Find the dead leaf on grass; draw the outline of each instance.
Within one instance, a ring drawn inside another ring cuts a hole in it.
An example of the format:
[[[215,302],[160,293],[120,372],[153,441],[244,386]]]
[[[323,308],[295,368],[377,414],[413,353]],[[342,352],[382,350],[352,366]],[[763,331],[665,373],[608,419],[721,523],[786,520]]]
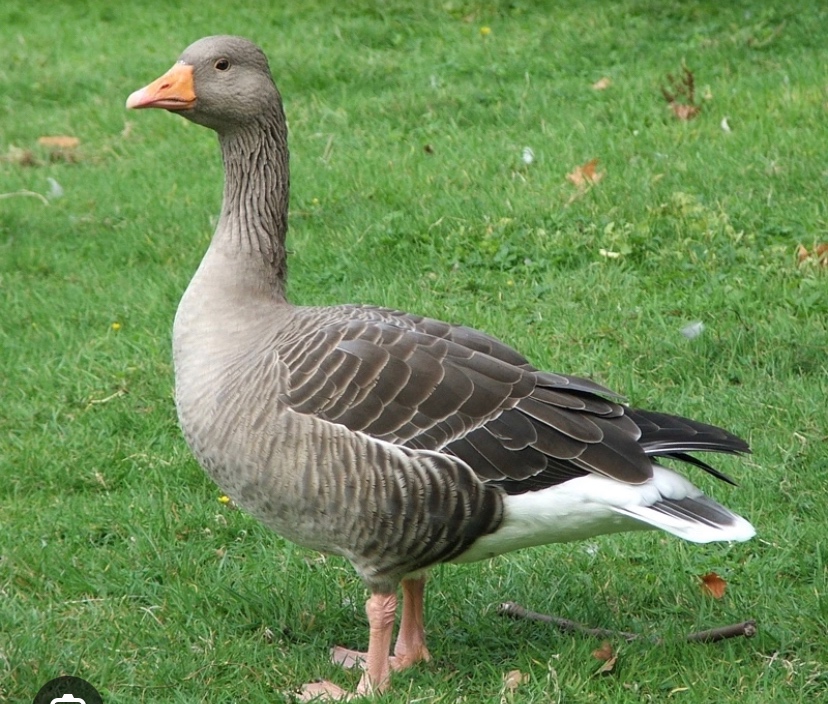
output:
[[[599,660],[608,661],[615,657],[614,649],[609,641],[606,640],[601,643],[600,647],[592,652],[592,656]]]
[[[608,641],[603,641],[600,647],[592,652],[593,657],[604,662],[596,672],[595,675],[601,675],[611,673],[613,670],[617,661],[617,656],[610,642]]]
[[[667,77],[670,87],[662,86],[661,92],[675,116],[679,119],[685,121],[693,119],[700,113],[701,109],[696,103],[695,94],[695,77],[693,73],[686,65],[682,65],[682,73],[678,78],[669,73]]]
[[[704,593],[717,599],[722,599],[725,594],[727,586],[727,582],[714,572],[711,572],[700,577],[702,582],[701,587]]]
[[[598,91],[605,90],[611,86],[613,81],[608,77],[603,77],[591,85],[592,89]]]
[[[45,147],[61,149],[73,149],[79,146],[80,140],[75,137],[63,135],[59,135],[57,136],[41,136],[38,140],[38,144]]]
[[[523,673],[518,670],[512,670],[505,674],[503,678],[503,688],[507,691],[514,692],[522,684],[526,683],[529,679],[529,673]]]
[[[568,180],[580,189],[584,189],[601,181],[606,172],[596,170],[600,159],[594,158],[582,165],[576,167],[565,176]]]
[[[80,159],[76,150],[80,144],[80,140],[75,137],[64,135],[59,135],[55,136],[43,136],[38,139],[38,144],[42,147],[48,148],[48,158],[50,162],[58,162],[75,163]]]
[[[814,245],[813,250],[809,250],[800,243],[797,247],[797,262],[800,267],[806,264],[817,264],[824,267],[828,267],[828,243],[821,243]]]
[[[617,660],[617,655],[608,660],[596,671],[595,675],[601,675],[608,674],[612,672],[616,664]]]
[[[600,647],[592,651],[592,656],[598,660],[603,660],[604,664],[595,671],[595,675],[605,675],[611,673],[619,657],[616,655],[611,643],[607,640],[602,642]]]
[[[684,121],[688,121],[696,117],[700,112],[700,108],[696,106],[677,103],[673,102],[670,107],[677,118]]]

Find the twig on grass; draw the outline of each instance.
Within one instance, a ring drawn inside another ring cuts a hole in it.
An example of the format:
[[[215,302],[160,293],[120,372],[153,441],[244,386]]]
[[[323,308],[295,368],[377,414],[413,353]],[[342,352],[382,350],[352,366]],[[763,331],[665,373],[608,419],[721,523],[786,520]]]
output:
[[[119,389],[108,396],[101,398],[96,398],[90,399],[87,405],[87,409],[95,405],[100,405],[108,403],[113,400],[120,397],[125,395],[127,392],[123,389]]]
[[[552,624],[560,630],[569,633],[579,633],[597,638],[622,637],[628,641],[638,639],[640,634],[631,633],[600,628],[590,628],[571,620],[531,611],[514,602],[507,602],[500,605],[498,612],[504,615],[517,619],[524,619],[538,621]]]
[[[753,618],[743,622],[697,632],[689,634],[686,638],[687,641],[694,642],[711,643],[730,638],[737,637],[753,638],[757,632],[757,627]]]
[[[33,191],[25,190],[19,190],[15,192],[5,193],[0,193],[0,199],[4,199],[16,197],[33,197],[38,199],[45,205],[49,205],[49,202],[47,198],[41,194]]]
[[[571,620],[531,611],[514,602],[507,602],[500,605],[498,613],[512,618],[532,620],[552,624],[560,630],[569,633],[579,633],[597,638],[620,637],[629,642],[643,638],[642,634],[599,628],[590,628]],[[755,636],[757,632],[757,627],[755,621],[751,619],[743,622],[692,633],[684,638],[688,642],[711,643],[734,637],[744,637],[749,638]],[[660,644],[664,642],[662,638],[654,638],[655,643]]]

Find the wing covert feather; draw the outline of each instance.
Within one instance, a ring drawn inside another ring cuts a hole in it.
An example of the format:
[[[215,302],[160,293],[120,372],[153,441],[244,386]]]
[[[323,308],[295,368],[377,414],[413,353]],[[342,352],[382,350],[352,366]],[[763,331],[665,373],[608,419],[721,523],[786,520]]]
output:
[[[652,454],[684,459],[689,449],[744,452],[748,445],[720,429],[673,416],[632,410],[618,402],[620,396],[591,380],[536,370],[523,356],[495,338],[472,329],[387,309],[357,306],[341,306],[330,308],[300,308],[296,327],[281,338],[280,361],[289,369],[290,389],[282,397],[292,408],[412,449],[441,451],[460,458],[485,482],[494,483],[510,494],[545,488],[578,476],[595,473],[638,484],[652,477]],[[719,476],[715,470],[699,460],[698,465]]]

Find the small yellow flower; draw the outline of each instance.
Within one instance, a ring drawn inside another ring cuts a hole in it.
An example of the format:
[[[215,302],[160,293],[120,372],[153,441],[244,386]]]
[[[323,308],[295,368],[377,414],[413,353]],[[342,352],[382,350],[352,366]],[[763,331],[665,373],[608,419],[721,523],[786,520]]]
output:
[[[111,329],[114,331],[119,331],[121,328],[121,324],[118,322],[113,322],[111,325]]]
[[[218,498],[219,502],[223,504],[229,504],[231,500],[229,496],[225,495],[223,495]]]
[[[481,36],[485,37],[490,35],[492,30],[489,26],[482,26],[479,31]]]

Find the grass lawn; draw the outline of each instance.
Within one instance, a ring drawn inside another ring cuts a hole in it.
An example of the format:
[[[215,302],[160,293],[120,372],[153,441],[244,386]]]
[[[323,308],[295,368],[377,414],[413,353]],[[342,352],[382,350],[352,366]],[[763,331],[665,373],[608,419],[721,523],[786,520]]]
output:
[[[191,41],[212,33],[243,33],[264,47],[286,104],[292,148],[291,298],[300,303],[371,302],[473,325],[507,339],[542,367],[591,376],[627,395],[631,403],[720,423],[751,441],[754,455],[715,463],[741,484],[737,490],[691,470],[693,480],[756,525],[760,535],[747,544],[695,546],[652,532],[530,550],[486,563],[435,570],[426,619],[434,661],[397,675],[386,702],[828,702],[828,267],[797,262],[796,248],[828,241],[828,9],[821,2],[592,1],[282,2],[113,3],[81,2],[4,3],[0,9],[0,649],[0,702],[31,702],[42,683],[63,673],[83,677],[98,687],[107,702],[279,702],[302,683],[323,675],[353,687],[358,674],[337,671],[325,658],[331,644],[366,647],[365,592],[346,563],[294,547],[218,500],[220,494],[191,458],[177,428],[171,393],[170,328],[177,303],[210,238],[221,198],[221,163],[213,134],[158,110],[127,115],[125,96],[164,72]],[[618,660],[610,674],[596,675],[595,640],[500,617],[495,606],[506,600],[589,624],[664,636],[664,644],[614,642]],[[697,118],[686,122],[674,116],[661,91],[684,65],[694,74]],[[681,634],[750,618],[758,620],[758,637],[706,645],[684,644]],[[729,583],[723,600],[704,595],[698,577],[714,570]],[[600,178],[579,186],[566,176],[594,158]],[[79,146],[61,149],[37,143],[48,134],[77,137]],[[514,691],[504,689],[503,676],[514,669],[529,675]],[[692,340],[680,331],[697,320],[706,327]]]

